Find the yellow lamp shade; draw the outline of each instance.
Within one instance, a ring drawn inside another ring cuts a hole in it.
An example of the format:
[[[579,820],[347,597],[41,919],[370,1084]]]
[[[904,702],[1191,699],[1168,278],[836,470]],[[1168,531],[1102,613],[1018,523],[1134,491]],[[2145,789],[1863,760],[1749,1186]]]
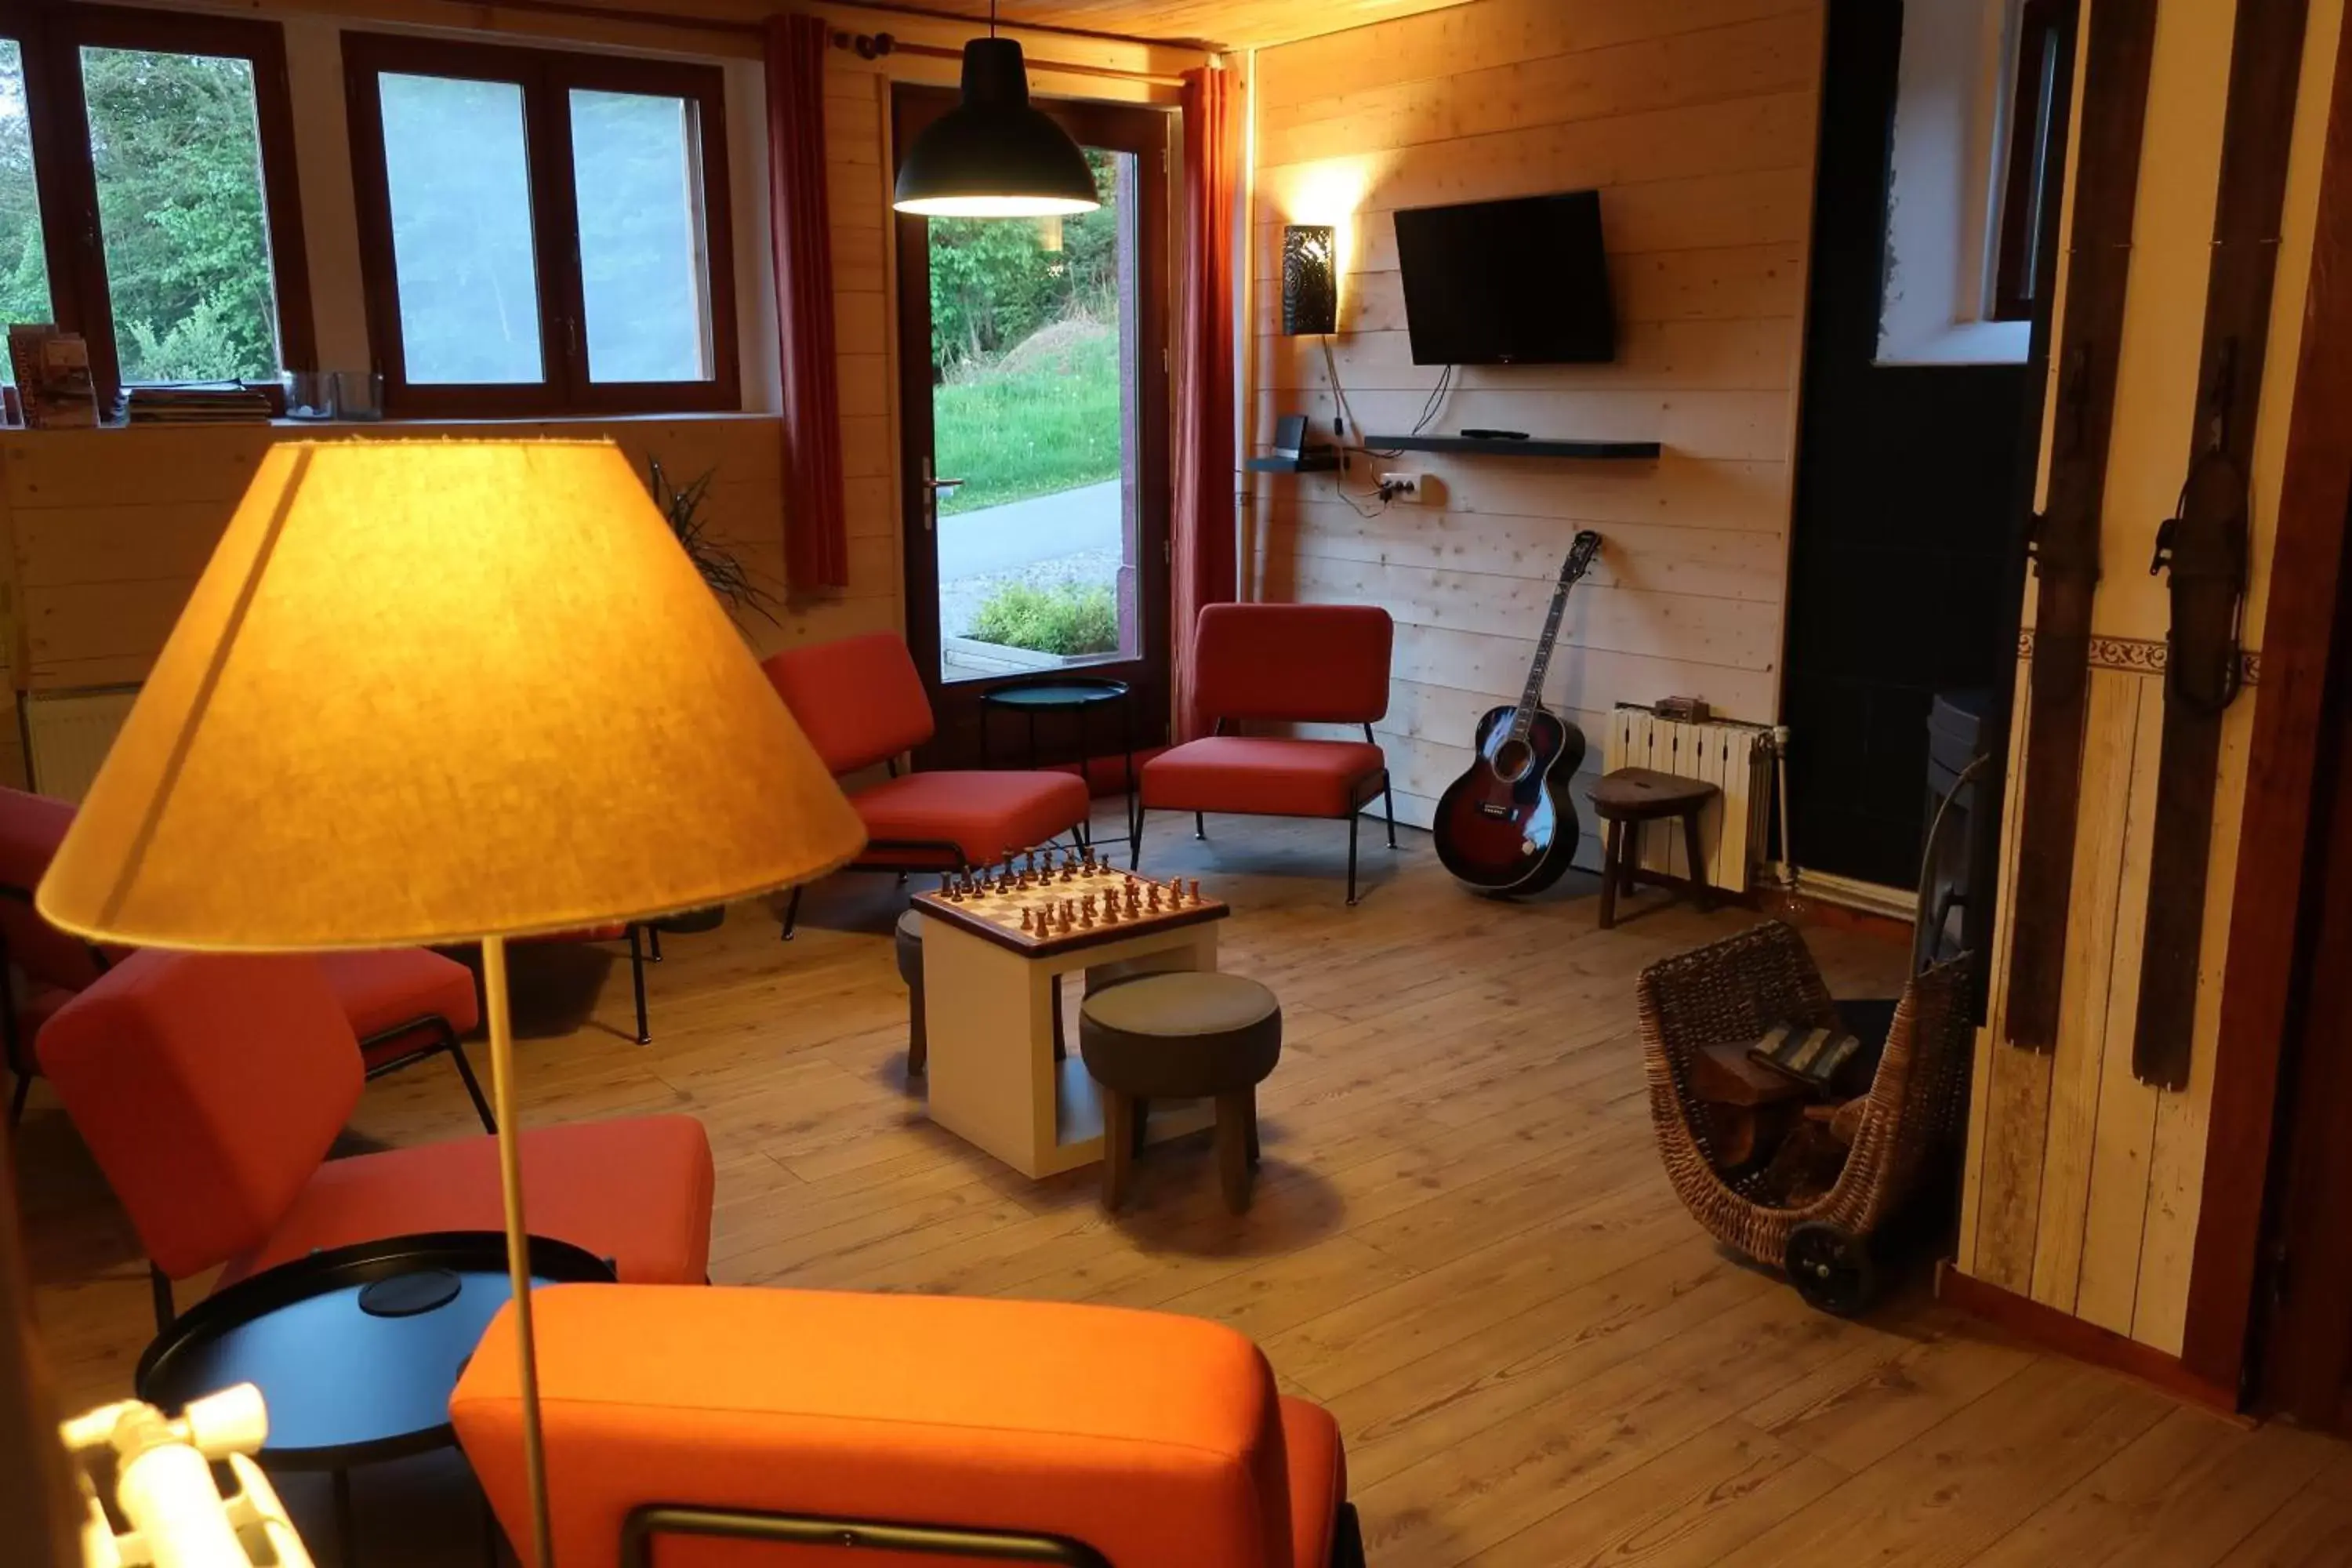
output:
[[[742,898],[809,879],[849,860],[863,844],[862,826],[616,447],[609,443],[352,441],[279,444],[266,457],[37,895],[51,922],[92,938],[189,950],[296,950],[384,946],[559,931]]]

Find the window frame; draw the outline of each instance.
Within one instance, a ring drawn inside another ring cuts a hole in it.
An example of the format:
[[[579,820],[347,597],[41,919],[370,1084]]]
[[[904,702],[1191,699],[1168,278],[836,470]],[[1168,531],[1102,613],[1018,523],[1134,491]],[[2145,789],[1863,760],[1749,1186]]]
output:
[[[264,216],[269,246],[277,343],[282,368],[316,367],[316,331],[299,181],[290,83],[282,28],[275,22],[123,6],[9,5],[0,10],[0,36],[16,41],[23,59],[27,121],[54,318],[59,331],[79,333],[86,342],[102,422],[110,417],[122,385],[80,58],[84,47],[245,59],[252,67]]]
[[[2036,275],[2041,260],[2037,241],[2042,224],[2056,221],[2056,215],[2042,210],[2062,181],[2074,86],[2074,56],[2079,0],[2022,0],[2014,31],[2015,51],[2007,113],[2006,166],[2000,188],[1993,284],[1988,319],[1999,321],[2032,321],[2038,298],[2051,280]]]
[[[383,374],[385,412],[393,417],[454,418],[739,411],[742,408],[723,68],[716,66],[580,51],[457,42],[415,35],[344,31],[341,40],[367,328],[375,369]],[[385,72],[509,83],[521,89],[543,378],[534,384],[411,384],[406,375],[380,83]],[[569,102],[573,89],[679,98],[696,105],[704,298],[712,375],[699,381],[601,382],[591,379]]]

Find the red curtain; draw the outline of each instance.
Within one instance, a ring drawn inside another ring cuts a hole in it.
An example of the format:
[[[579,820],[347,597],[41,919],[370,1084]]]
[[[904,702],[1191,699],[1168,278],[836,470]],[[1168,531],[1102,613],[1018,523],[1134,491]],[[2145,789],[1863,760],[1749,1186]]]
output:
[[[785,553],[788,584],[793,590],[848,584],[848,553],[838,410],[823,83],[829,32],[824,20],[801,14],[772,17],[765,39],[765,70],[770,142],[772,240],[780,343],[786,507]]]
[[[1234,261],[1234,207],[1241,177],[1237,107],[1229,72],[1205,68],[1184,72],[1181,96],[1184,171],[1183,295],[1175,382],[1176,422],[1173,462],[1171,612],[1174,678],[1175,740],[1193,739],[1207,729],[1195,710],[1194,632],[1202,606],[1234,600],[1237,590],[1234,411],[1235,281]]]

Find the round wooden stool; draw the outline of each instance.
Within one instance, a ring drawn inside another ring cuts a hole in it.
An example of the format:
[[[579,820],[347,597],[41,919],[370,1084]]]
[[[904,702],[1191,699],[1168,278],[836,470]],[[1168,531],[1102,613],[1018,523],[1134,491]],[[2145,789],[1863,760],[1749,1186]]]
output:
[[[1605,774],[1593,787],[1591,799],[1593,815],[1607,823],[1598,925],[1602,931],[1612,928],[1618,891],[1633,896],[1640,851],[1640,834],[1626,828],[1674,816],[1681,817],[1696,902],[1702,911],[1712,907],[1700,828],[1700,815],[1720,793],[1717,784],[1644,768],[1623,768]]]
[[[1079,1041],[1084,1063],[1103,1091],[1104,1205],[1115,1212],[1124,1201],[1148,1102],[1155,1099],[1215,1099],[1215,1135],[1224,1196],[1234,1213],[1247,1210],[1258,1152],[1254,1089],[1272,1072],[1281,1051],[1281,1012],[1274,993],[1255,981],[1210,971],[1183,971],[1129,980],[1087,995],[1080,1009]]]
[[[909,1078],[924,1077],[927,1069],[927,1046],[922,956],[923,916],[911,907],[899,917],[895,929],[894,943],[897,965],[900,977],[908,987],[910,1014],[907,1070]]]

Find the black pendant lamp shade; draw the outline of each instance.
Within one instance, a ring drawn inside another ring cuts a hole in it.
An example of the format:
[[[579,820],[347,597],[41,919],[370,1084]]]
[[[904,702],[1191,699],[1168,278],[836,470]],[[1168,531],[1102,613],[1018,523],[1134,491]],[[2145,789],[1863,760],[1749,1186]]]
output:
[[[1091,170],[1076,142],[1052,120],[1030,105],[1022,49],[1013,39],[991,37],[971,39],[963,48],[961,101],[919,133],[906,154],[896,181],[895,206],[899,211],[921,215],[1003,217],[1074,214],[1100,206]]]

